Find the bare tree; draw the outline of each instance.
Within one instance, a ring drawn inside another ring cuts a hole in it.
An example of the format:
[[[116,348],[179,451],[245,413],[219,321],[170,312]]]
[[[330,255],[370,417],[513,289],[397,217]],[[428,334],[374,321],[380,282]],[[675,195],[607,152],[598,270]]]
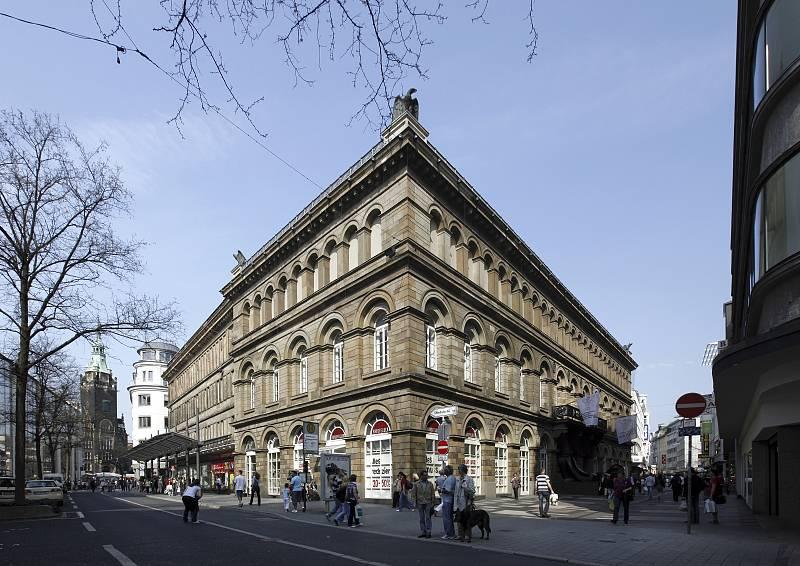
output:
[[[26,404],[30,371],[63,352],[78,340],[98,332],[124,339],[141,339],[145,333],[168,333],[176,329],[178,319],[173,304],[161,304],[157,298],[134,295],[130,288],[133,276],[143,270],[139,255],[143,244],[139,241],[123,239],[113,230],[113,219],[127,212],[131,197],[119,176],[119,170],[109,162],[104,144],[92,149],[84,146],[69,128],[46,114],[3,111],[0,115],[0,322],[0,359],[10,365],[16,388],[15,474],[16,478],[15,504],[24,504]]]
[[[442,0],[422,1],[420,6],[409,0],[257,0],[160,0],[167,20],[153,29],[168,35],[174,59],[171,70],[164,69],[140,50],[124,24],[121,0],[89,0],[93,16],[102,38],[120,53],[131,51],[143,56],[183,87],[183,97],[172,121],[179,126],[183,110],[191,100],[198,100],[203,110],[219,112],[220,106],[209,93],[204,77],[212,76],[219,80],[227,103],[260,134],[252,115],[253,106],[262,100],[244,101],[236,90],[214,41],[229,33],[242,43],[254,45],[262,40],[273,41],[294,76],[295,83],[311,83],[305,58],[313,58],[317,68],[325,61],[350,60],[349,73],[353,87],[363,89],[364,97],[350,120],[363,118],[378,128],[390,119],[392,98],[398,94],[407,78],[424,79],[428,76],[423,60],[424,51],[433,43],[426,32],[427,24],[443,24],[448,20]],[[536,54],[538,35],[534,22],[534,0],[521,0],[524,7],[520,14],[527,39],[525,47],[528,63]],[[491,0],[471,0],[462,5],[472,11],[472,21],[487,24]],[[133,45],[130,49],[116,42],[125,40]],[[219,35],[212,39],[212,25]]]

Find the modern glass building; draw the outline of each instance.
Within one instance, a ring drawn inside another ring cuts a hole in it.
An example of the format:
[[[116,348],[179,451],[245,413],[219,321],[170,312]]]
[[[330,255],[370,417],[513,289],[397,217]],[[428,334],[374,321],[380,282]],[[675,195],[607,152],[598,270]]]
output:
[[[756,513],[771,515],[796,525],[800,523],[800,493],[794,484],[800,459],[800,3],[795,0],[739,1],[734,136],[731,248],[732,300],[724,306],[727,339],[712,365],[720,431],[726,443],[739,492]]]

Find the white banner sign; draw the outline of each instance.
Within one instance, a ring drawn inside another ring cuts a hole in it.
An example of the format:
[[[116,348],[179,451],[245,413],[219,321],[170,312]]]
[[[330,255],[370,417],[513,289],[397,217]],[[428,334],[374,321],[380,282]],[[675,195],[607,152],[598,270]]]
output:
[[[586,426],[595,426],[598,424],[600,391],[594,393],[578,399],[578,407],[581,413],[583,421]]]
[[[629,415],[631,416],[618,417],[615,422],[618,444],[624,444],[636,438],[636,415]]]

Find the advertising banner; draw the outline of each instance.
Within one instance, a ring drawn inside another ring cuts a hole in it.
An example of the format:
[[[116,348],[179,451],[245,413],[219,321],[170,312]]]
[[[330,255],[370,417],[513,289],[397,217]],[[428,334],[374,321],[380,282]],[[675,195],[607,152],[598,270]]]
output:
[[[329,500],[334,498],[335,494],[335,486],[337,483],[340,485],[348,481],[351,471],[351,456],[347,454],[324,453],[320,455],[319,466],[321,477],[321,491],[320,496],[322,500]]]

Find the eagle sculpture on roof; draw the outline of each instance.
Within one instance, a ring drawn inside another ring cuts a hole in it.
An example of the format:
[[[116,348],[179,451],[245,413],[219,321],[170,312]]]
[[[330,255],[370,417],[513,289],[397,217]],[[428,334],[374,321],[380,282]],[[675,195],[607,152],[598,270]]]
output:
[[[411,96],[418,91],[414,87],[408,90],[405,96],[396,96],[395,99],[392,114],[392,120],[396,119],[406,112],[410,113],[415,119],[419,118],[419,101]]]

